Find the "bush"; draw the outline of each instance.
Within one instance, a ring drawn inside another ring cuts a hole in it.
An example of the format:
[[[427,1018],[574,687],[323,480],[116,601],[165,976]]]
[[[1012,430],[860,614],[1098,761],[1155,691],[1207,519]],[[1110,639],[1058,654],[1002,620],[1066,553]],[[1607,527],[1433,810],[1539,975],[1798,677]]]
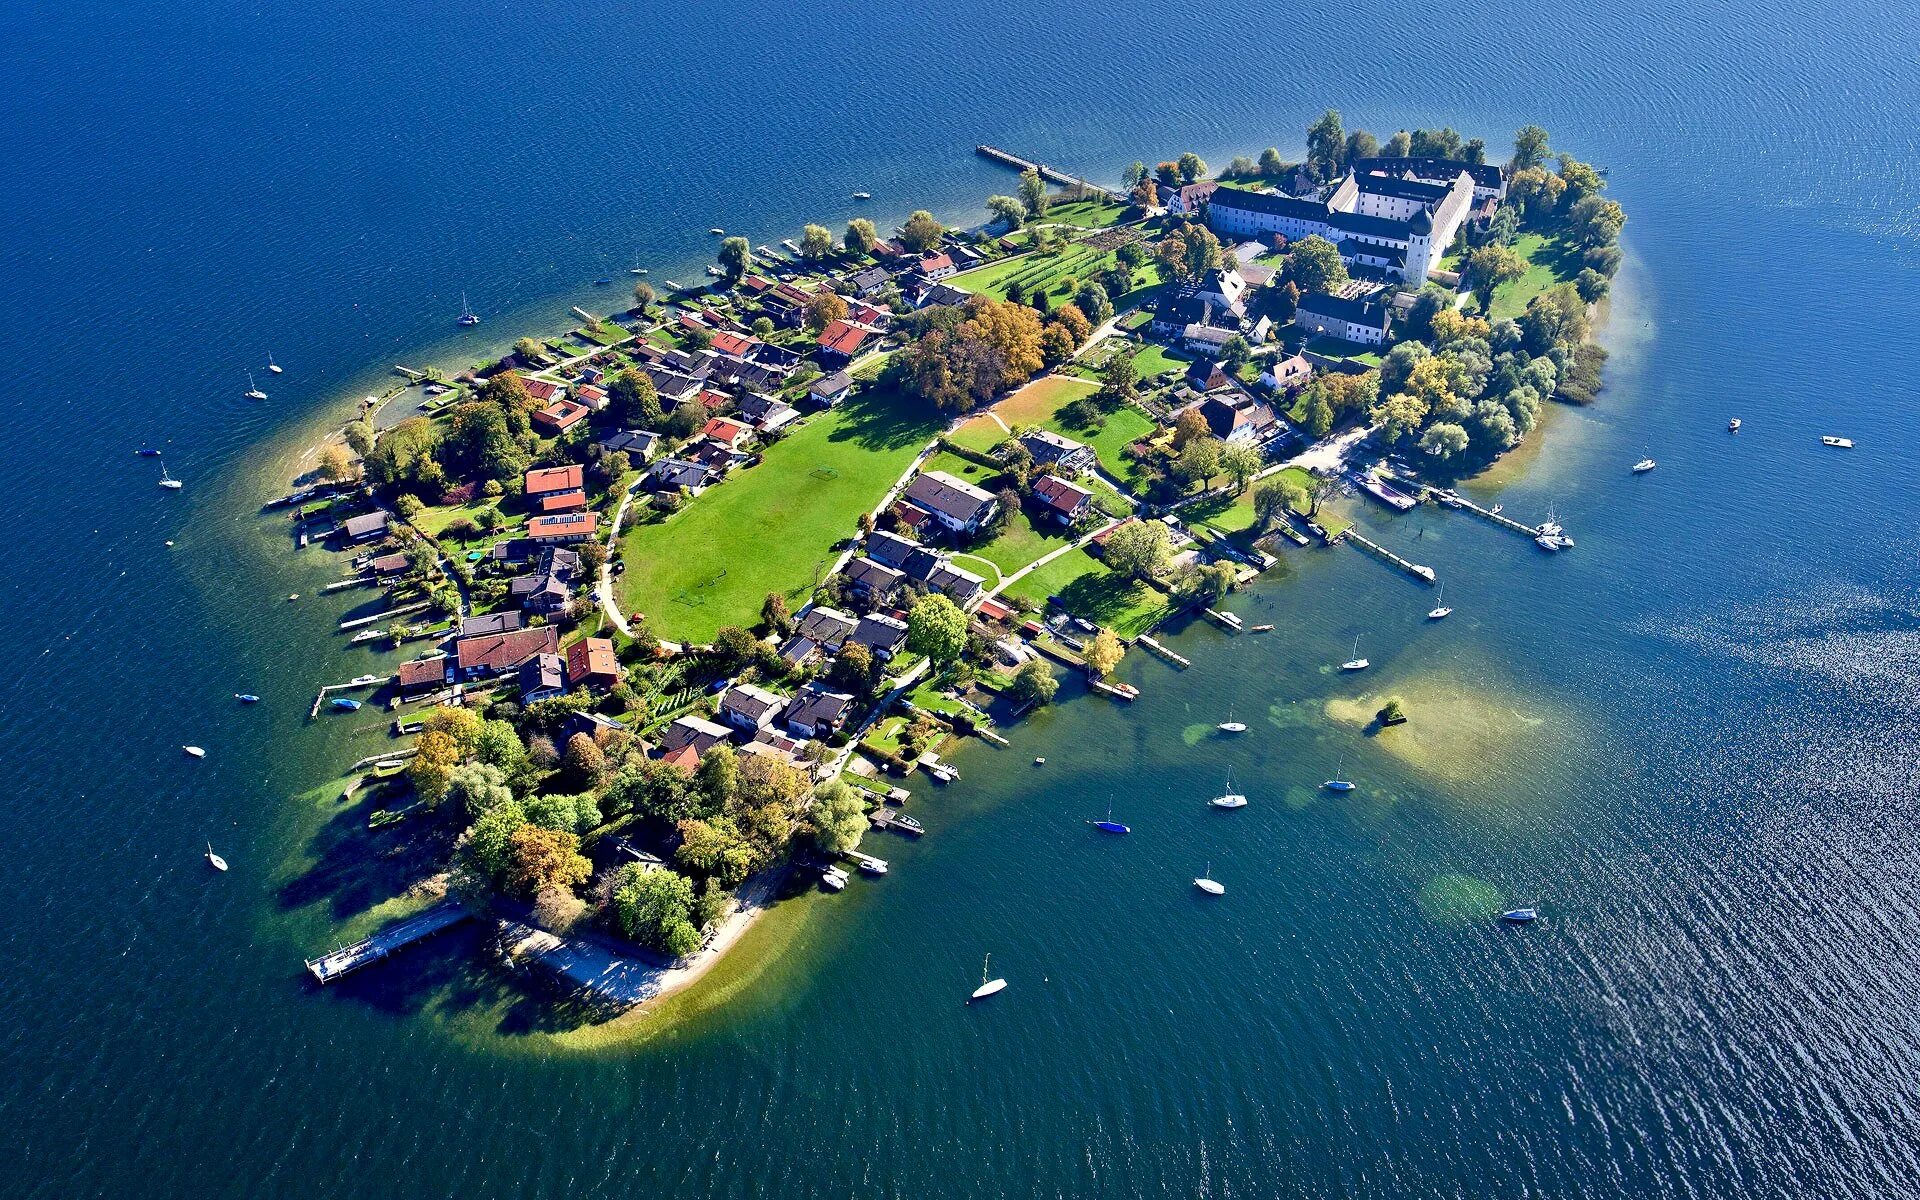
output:
[[[1376,719],[1381,726],[1391,726],[1405,723],[1408,719],[1399,700],[1391,699],[1376,713]]]

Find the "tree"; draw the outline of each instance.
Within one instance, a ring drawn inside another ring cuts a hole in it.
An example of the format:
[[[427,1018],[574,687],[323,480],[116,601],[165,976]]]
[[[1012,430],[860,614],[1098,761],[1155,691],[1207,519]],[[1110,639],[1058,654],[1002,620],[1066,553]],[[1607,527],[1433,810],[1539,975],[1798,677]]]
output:
[[[1293,243],[1287,258],[1285,269],[1286,279],[1300,288],[1303,293],[1330,294],[1349,281],[1349,276],[1338,250],[1330,241],[1316,234]]]
[[[1418,442],[1419,450],[1428,456],[1444,460],[1467,449],[1470,438],[1465,428],[1452,422],[1436,422],[1427,428]]]
[[[608,770],[606,755],[592,737],[582,731],[568,738],[561,768],[571,784],[582,791],[598,787],[604,783]]]
[[[833,855],[843,854],[856,848],[867,827],[866,807],[852,787],[836,777],[820,785],[814,792],[814,802],[808,814],[811,838],[822,852]]]
[[[329,481],[340,482],[351,480],[356,474],[351,453],[346,445],[338,443],[329,443],[322,450],[318,467],[318,473],[321,478]]]
[[[828,679],[831,684],[859,697],[869,695],[875,685],[874,660],[868,646],[850,640],[844,644],[828,670]]]
[[[1223,177],[1230,178],[1250,178],[1257,174],[1258,168],[1254,160],[1245,156],[1235,156],[1223,173]]]
[[[1172,440],[1173,448],[1177,451],[1183,450],[1187,445],[1196,440],[1211,436],[1211,429],[1199,406],[1195,405],[1182,411],[1176,419]]]
[[[1558,156],[1558,176],[1566,187],[1562,203],[1569,207],[1588,197],[1599,194],[1606,186],[1605,180],[1594,166],[1578,161],[1565,153]]]
[[[469,820],[476,819],[490,809],[514,799],[506,774],[498,767],[486,763],[472,762],[455,767],[449,775],[446,796],[447,801],[460,807]]]
[[[1046,214],[1049,204],[1049,200],[1046,183],[1035,168],[1028,168],[1021,173],[1018,188],[1019,198],[1029,219],[1039,219]]]
[[[1124,186],[1129,189],[1136,187],[1140,182],[1149,178],[1149,173],[1144,163],[1136,160],[1127,167],[1123,172],[1122,178]]]
[[[513,346],[515,354],[527,363],[533,363],[545,360],[546,346],[537,339],[532,337],[523,337],[516,340]]]
[[[1349,165],[1362,160],[1378,157],[1380,152],[1380,146],[1375,136],[1365,130],[1355,130],[1348,135],[1345,150],[1345,163]]]
[[[1102,679],[1109,678],[1124,656],[1125,647],[1113,632],[1102,626],[1084,646],[1082,656],[1089,670]]]
[[[1064,327],[1071,336],[1073,343],[1076,347],[1085,342],[1092,331],[1093,323],[1078,303],[1063,305],[1052,313],[1051,321]]]
[[[1176,168],[1179,180],[1184,184],[1191,184],[1206,176],[1208,169],[1206,163],[1196,153],[1188,152],[1181,155],[1177,161]]]
[[[876,228],[871,220],[866,218],[855,218],[849,222],[844,239],[844,245],[848,251],[858,255],[868,255],[872,253],[879,240]]]
[[[1219,459],[1219,469],[1229,477],[1236,492],[1244,489],[1253,476],[1258,473],[1264,464],[1264,459],[1259,450],[1252,446],[1243,444],[1230,444],[1221,451]]]
[[[1406,131],[1402,130],[1393,134],[1384,145],[1381,156],[1393,158],[1409,156],[1411,151],[1411,135]]]
[[[692,920],[695,902],[691,881],[679,873],[666,869],[648,870],[639,863],[628,863],[619,873],[612,896],[621,931],[636,942],[681,957],[699,948],[699,933]]]
[[[831,232],[824,226],[808,222],[804,227],[800,245],[802,258],[811,261],[825,259],[833,253],[834,246]]]
[[[1483,313],[1490,313],[1493,296],[1499,286],[1519,279],[1525,274],[1527,267],[1526,261],[1510,248],[1496,243],[1489,243],[1476,249],[1467,257],[1467,268],[1474,294]]]
[[[1169,535],[1165,525],[1157,521],[1134,520],[1125,523],[1108,535],[1103,550],[1106,566],[1124,578],[1150,579],[1165,569],[1170,557]]]
[[[1050,322],[1043,328],[1041,342],[1043,363],[1049,367],[1061,365],[1072,357],[1076,344],[1069,330],[1058,322]]]
[[[1175,472],[1183,479],[1191,483],[1210,483],[1213,476],[1219,472],[1221,465],[1221,442],[1210,436],[1191,440],[1180,453],[1175,464]]]
[[[1101,371],[1102,387],[1096,398],[1103,399],[1115,408],[1133,399],[1138,393],[1139,371],[1130,354],[1118,354],[1109,359]]]
[[[452,774],[462,757],[459,747],[452,737],[438,730],[428,729],[414,743],[416,752],[408,767],[409,777],[421,799],[430,806],[436,806],[447,796]]]
[[[1514,153],[1510,161],[1510,170],[1516,172],[1544,165],[1550,153],[1547,130],[1537,125],[1529,124],[1521,127],[1515,132]]]
[[[1025,662],[1015,671],[1010,691],[1016,701],[1037,707],[1050,704],[1057,692],[1059,684],[1044,659],[1036,657]]]
[[[479,875],[496,884],[505,876],[509,866],[512,837],[529,823],[526,813],[518,801],[511,800],[487,810],[468,829],[461,852],[464,858]]]
[[[528,822],[510,834],[504,884],[507,891],[527,898],[547,888],[572,888],[584,883],[591,873],[591,863],[579,853],[579,838],[573,832],[544,828]]]
[[[901,241],[907,248],[917,252],[924,252],[936,244],[944,233],[944,227],[926,210],[915,210],[902,228]]]
[[[1583,247],[1603,247],[1611,245],[1617,241],[1626,219],[1622,206],[1597,194],[1590,194],[1575,202],[1568,213],[1568,230]]]
[[[1574,280],[1575,289],[1582,300],[1590,304],[1597,302],[1606,295],[1610,287],[1610,282],[1606,275],[1590,267],[1581,270]]]
[[[957,659],[965,648],[967,637],[967,619],[965,613],[946,596],[935,593],[918,598],[909,611],[907,645],[913,652],[924,655],[938,665]]]
[[[1251,360],[1252,348],[1244,336],[1236,333],[1228,339],[1222,348],[1221,357],[1222,366],[1228,373],[1237,375]]]
[[[1308,128],[1306,138],[1308,155],[1307,162],[1321,178],[1332,178],[1342,166],[1346,140],[1340,114],[1336,109],[1329,108]]]
[[[1274,528],[1283,522],[1287,512],[1302,513],[1306,511],[1309,501],[1308,490],[1295,479],[1284,475],[1276,479],[1256,486],[1251,494],[1256,519],[1262,529]]]
[[[793,624],[785,598],[778,591],[771,591],[766,594],[761,607],[761,622],[774,635],[784,637],[791,632]]]
[[[849,307],[844,299],[832,291],[822,289],[807,303],[806,312],[808,327],[817,333],[836,321],[844,319],[848,315]]]
[[[759,864],[759,855],[731,817],[719,815],[706,819],[695,818],[683,821],[678,826],[681,843],[675,854],[676,862],[698,874],[716,879],[725,888],[737,887]]]
[[[1275,147],[1269,147],[1260,154],[1256,168],[1260,175],[1268,177],[1277,177],[1285,170],[1286,164]]]
[[[1020,200],[1006,195],[991,195],[986,202],[986,208],[993,219],[1009,231],[1018,229],[1026,222],[1027,210]]]
[[[362,417],[348,423],[343,430],[343,438],[355,454],[365,457],[372,451],[376,440],[372,425]]]
[[[1151,177],[1142,179],[1130,190],[1129,197],[1131,203],[1140,208],[1151,208],[1159,204],[1159,184]]]
[[[729,286],[736,284],[747,274],[751,265],[751,245],[745,237],[733,236],[723,239],[717,253],[717,262],[725,274],[725,278]]]
[[[750,327],[753,336],[763,341],[771,339],[776,332],[776,328],[770,317],[760,316],[753,321]]]
[[[1461,158],[1461,139],[1459,133],[1448,126],[1438,130],[1414,130],[1410,144],[1411,156],[1457,160]]]
[[[656,291],[649,282],[642,280],[635,283],[633,290],[634,305],[644,314],[653,305],[657,297]]]
[[[1097,324],[1110,320],[1114,311],[1110,297],[1105,287],[1100,282],[1088,281],[1081,285],[1075,294],[1073,307],[1078,308],[1085,319]]]
[[[1524,222],[1534,223],[1556,210],[1566,189],[1566,183],[1559,177],[1539,165],[1515,171],[1509,180],[1507,203],[1518,208]]]

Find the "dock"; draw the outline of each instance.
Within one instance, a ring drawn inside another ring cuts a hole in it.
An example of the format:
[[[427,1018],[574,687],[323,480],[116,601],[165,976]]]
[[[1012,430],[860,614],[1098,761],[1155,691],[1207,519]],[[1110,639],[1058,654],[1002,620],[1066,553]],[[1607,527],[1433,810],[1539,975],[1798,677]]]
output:
[[[988,728],[976,726],[974,731],[979,737],[993,745],[1002,748],[1009,748],[1011,743],[1007,738]]]
[[[364,627],[385,620],[414,612],[426,610],[431,605],[426,601],[421,601],[412,604],[386,610],[380,613],[344,621],[339,624],[339,630],[343,632],[353,629]]]
[[[1435,572],[1429,567],[1414,563],[1363,536],[1350,528],[1334,536],[1333,541],[1348,540],[1381,558],[1427,584],[1435,583]]]
[[[1360,489],[1377,500],[1399,512],[1411,511],[1418,503],[1416,499],[1398,490],[1385,481],[1371,474],[1360,474],[1355,477],[1355,482]]]
[[[1162,659],[1184,669],[1191,666],[1190,660],[1172,650],[1149,635],[1144,634],[1136,639],[1138,643]]]
[[[1090,690],[1117,700],[1129,703],[1137,699],[1139,695],[1139,690],[1131,685],[1116,685],[1095,679],[1089,683]]]
[[[1440,504],[1446,507],[1467,510],[1499,526],[1532,538],[1540,536],[1540,529],[1493,512],[1449,490],[1434,489],[1433,494]]]
[[[888,807],[883,806],[872,811],[868,814],[869,823],[877,830],[897,832],[912,837],[919,837],[924,833],[924,829],[917,820]]]
[[[889,867],[885,860],[854,850],[850,850],[843,853],[842,857],[852,862],[860,868],[872,874],[885,874]]]
[[[1038,162],[1031,161],[989,144],[980,144],[975,147],[976,154],[1022,172],[1034,169],[1044,180],[1067,187],[1083,189],[1101,196],[1111,202],[1120,202],[1123,198],[1113,190]]]
[[[411,917],[391,925],[362,941],[306,962],[306,968],[320,984],[324,985],[459,923],[471,916],[470,912],[456,901],[445,900]]]
[[[330,692],[338,691],[343,692],[369,687],[379,687],[393,681],[394,676],[377,677],[372,682],[352,681],[337,685],[325,685],[320,689],[310,710],[309,720],[316,719]]]
[[[1243,621],[1236,615],[1229,612],[1224,612],[1211,608],[1205,608],[1204,615],[1230,632],[1237,633],[1242,631],[1244,627]]]
[[[323,594],[355,587],[370,586],[377,583],[377,578],[371,574],[347,578],[324,585],[320,590]]]

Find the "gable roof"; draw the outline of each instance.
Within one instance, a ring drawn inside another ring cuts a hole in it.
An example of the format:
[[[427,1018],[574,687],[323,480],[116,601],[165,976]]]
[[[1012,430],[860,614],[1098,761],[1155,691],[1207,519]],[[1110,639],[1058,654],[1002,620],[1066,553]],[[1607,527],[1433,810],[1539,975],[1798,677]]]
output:
[[[1049,507],[1063,513],[1070,513],[1084,503],[1090,501],[1093,493],[1088,489],[1068,480],[1053,476],[1044,476],[1034,482],[1032,489],[1035,495]]]
[[[1302,326],[1301,314],[1315,315],[1335,320],[1381,329],[1386,328],[1390,306],[1331,295],[1310,294],[1301,298],[1296,309],[1295,323]]]
[[[873,650],[892,651],[904,642],[908,634],[908,626],[904,621],[886,614],[876,613],[862,616],[850,639]]]
[[[725,330],[719,330],[712,335],[711,347],[719,353],[740,358],[744,358],[759,343],[759,339]]]
[[[523,613],[509,610],[467,617],[461,621],[458,631],[458,637],[475,637],[508,632],[522,628],[524,624]]]
[[[868,557],[891,567],[901,567],[920,546],[918,542],[889,531],[877,530],[867,536],[865,551]]]
[[[457,664],[462,671],[484,670],[494,672],[514,669],[534,654],[555,652],[558,648],[558,630],[551,625],[535,628],[525,628],[502,633],[459,639],[456,645]]]
[[[802,614],[795,628],[796,634],[819,646],[838,648],[852,633],[860,622],[852,615],[827,606],[816,605]]]
[[[904,491],[904,497],[914,503],[962,522],[970,522],[995,500],[991,494],[943,471],[922,471]]]
[[[827,351],[849,357],[853,354],[873,331],[863,326],[856,325],[844,320],[836,320],[826,327],[818,339],[818,344]]]
[[[1020,440],[1036,463],[1055,463],[1087,450],[1085,444],[1043,428],[1036,427],[1021,435]]]
[[[810,728],[817,727],[820,723],[836,724],[842,720],[853,703],[853,697],[849,694],[828,691],[816,685],[809,685],[797,694],[786,716],[787,722]]]
[[[522,695],[548,689],[564,691],[566,686],[565,664],[557,653],[543,652],[532,655],[522,663],[518,673]]]
[[[736,714],[750,721],[758,723],[777,711],[785,702],[785,698],[778,694],[752,684],[737,684],[728,688],[721,698],[718,707],[721,712]]]
[[[750,426],[725,418],[717,417],[709,420],[702,430],[702,436],[733,446],[752,432]]]
[[[528,522],[529,535],[536,537],[554,537],[591,536],[596,530],[598,518],[597,514],[590,512],[535,516]]]
[[[567,673],[570,681],[581,682],[593,677],[620,676],[620,669],[613,642],[609,639],[588,637],[574,643],[567,648]]]
[[[1375,157],[1353,161],[1351,167],[1357,173],[1385,172],[1395,174],[1410,174],[1416,178],[1428,180],[1456,178],[1459,171],[1467,172],[1477,187],[1500,189],[1504,182],[1501,169],[1494,164],[1473,164],[1446,159],[1405,157]]]
[[[578,464],[569,464],[564,466],[529,470],[525,476],[525,493],[530,496],[538,496],[542,494],[582,490],[584,483],[584,468]]]

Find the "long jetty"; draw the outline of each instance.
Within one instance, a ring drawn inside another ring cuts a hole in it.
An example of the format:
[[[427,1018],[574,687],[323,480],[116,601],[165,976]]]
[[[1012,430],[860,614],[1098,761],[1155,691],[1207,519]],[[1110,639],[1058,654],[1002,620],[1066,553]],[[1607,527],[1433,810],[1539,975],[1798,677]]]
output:
[[[1349,540],[1358,546],[1369,551],[1425,583],[1431,584],[1436,580],[1435,572],[1429,567],[1415,563],[1387,549],[1350,528],[1335,536],[1335,540]]]
[[[1167,647],[1149,635],[1142,634],[1136,641],[1156,655],[1173,664],[1184,669],[1192,665],[1188,659]]]
[[[975,149],[977,154],[990,160],[1020,171],[1034,170],[1045,180],[1067,187],[1084,189],[1098,194],[1110,201],[1118,201],[1121,197],[1113,190],[1038,162],[1031,161],[989,144],[978,144]]]
[[[324,985],[363,967],[387,957],[403,948],[440,932],[468,918],[472,914],[456,901],[446,900],[388,927],[361,941],[306,962],[306,968],[320,984]]]
[[[1440,504],[1446,507],[1464,509],[1482,517],[1502,527],[1529,537],[1539,537],[1540,529],[1493,512],[1449,490],[1434,489],[1433,493]]]

